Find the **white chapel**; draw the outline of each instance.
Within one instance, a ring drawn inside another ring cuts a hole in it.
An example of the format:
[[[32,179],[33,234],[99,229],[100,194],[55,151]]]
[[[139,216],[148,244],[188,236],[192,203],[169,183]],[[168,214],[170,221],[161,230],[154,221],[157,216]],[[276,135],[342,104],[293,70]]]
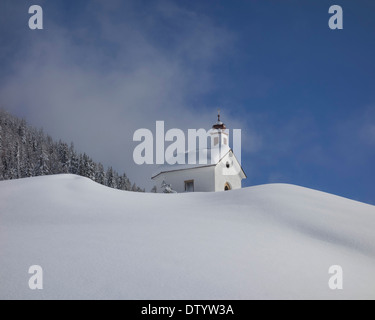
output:
[[[220,113],[218,113],[218,119],[209,132],[209,140],[210,144],[208,148],[187,151],[184,156],[186,160],[185,164],[177,164],[170,165],[168,164],[160,165],[157,170],[152,176],[157,188],[157,192],[163,192],[162,184],[168,186],[177,193],[190,192],[209,192],[226,191],[234,189],[240,189],[242,186],[242,180],[246,178],[246,175],[240,164],[229,145],[229,138],[228,131],[224,123],[220,119]],[[202,155],[208,161],[195,161],[195,163],[189,163],[188,159],[201,159]]]

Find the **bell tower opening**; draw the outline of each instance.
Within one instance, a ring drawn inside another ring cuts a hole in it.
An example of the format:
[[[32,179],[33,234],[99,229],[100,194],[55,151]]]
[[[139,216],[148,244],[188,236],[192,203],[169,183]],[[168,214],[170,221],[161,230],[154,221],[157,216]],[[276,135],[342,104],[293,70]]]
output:
[[[228,147],[229,137],[227,129],[225,125],[220,119],[220,109],[218,109],[217,122],[212,126],[211,133],[211,146],[220,148],[224,146]]]

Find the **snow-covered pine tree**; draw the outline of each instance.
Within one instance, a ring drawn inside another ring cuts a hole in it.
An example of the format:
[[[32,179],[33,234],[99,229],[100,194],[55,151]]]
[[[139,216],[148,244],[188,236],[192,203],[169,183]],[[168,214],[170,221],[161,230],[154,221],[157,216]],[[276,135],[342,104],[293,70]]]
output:
[[[73,143],[69,146],[64,141],[54,142],[52,138],[43,132],[27,125],[26,121],[13,116],[1,109],[0,110],[0,180],[5,180],[44,175],[66,173],[78,174],[89,178],[102,184],[123,190],[144,191],[134,184],[132,189],[131,183],[125,174],[120,175],[112,168],[108,168],[107,173],[102,164],[97,164],[86,154],[80,154],[75,151]]]
[[[74,145],[72,142],[69,150],[70,160],[70,162],[69,173],[74,174],[79,174],[79,158],[76,153],[74,149]]]
[[[95,181],[99,183],[99,184],[106,185],[106,177],[103,165],[100,163],[96,166]]]
[[[60,164],[60,172],[63,173],[69,173],[70,165],[71,157],[70,159],[69,149],[68,145],[60,140],[57,146],[58,150],[58,161]]]
[[[110,167],[107,169],[106,176],[107,186],[113,188],[115,188],[116,184],[116,183],[114,175],[113,169],[114,168]]]

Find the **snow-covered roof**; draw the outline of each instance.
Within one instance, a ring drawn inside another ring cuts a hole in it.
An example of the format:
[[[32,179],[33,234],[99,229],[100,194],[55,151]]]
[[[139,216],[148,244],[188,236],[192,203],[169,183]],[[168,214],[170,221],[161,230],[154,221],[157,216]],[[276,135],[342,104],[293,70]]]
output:
[[[227,155],[232,150],[226,145],[222,145],[221,148],[215,147],[188,151],[182,154],[179,154],[181,160],[184,160],[184,163],[180,164],[179,163],[171,164],[170,158],[165,164],[159,165],[156,171],[152,174],[152,178],[153,178],[164,172],[168,172],[202,167],[213,166],[217,165],[223,157]],[[195,159],[195,163],[189,163],[189,159]],[[200,158],[202,159],[200,162]]]

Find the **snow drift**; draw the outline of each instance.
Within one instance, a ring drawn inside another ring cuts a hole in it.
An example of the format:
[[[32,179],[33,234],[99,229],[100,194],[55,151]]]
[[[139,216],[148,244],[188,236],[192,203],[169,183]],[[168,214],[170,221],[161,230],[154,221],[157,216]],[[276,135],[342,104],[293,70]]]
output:
[[[113,190],[81,177],[70,175],[61,175],[0,182],[0,299],[103,299],[278,299],[306,298],[317,299],[375,299],[375,207],[325,193],[287,184],[272,184],[219,193],[169,194],[146,194]],[[30,265],[41,265],[44,273],[44,290],[30,290],[28,285]],[[333,265],[341,265],[344,273],[344,290],[330,290],[328,286],[330,275],[327,270]]]

